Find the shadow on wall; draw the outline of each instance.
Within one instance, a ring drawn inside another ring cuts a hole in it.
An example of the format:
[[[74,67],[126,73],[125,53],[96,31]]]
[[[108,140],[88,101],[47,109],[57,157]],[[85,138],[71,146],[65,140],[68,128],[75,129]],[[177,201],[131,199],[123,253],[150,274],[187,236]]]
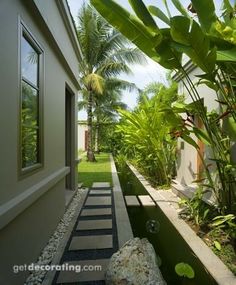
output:
[[[196,179],[196,174],[193,169],[192,167],[192,163],[190,160],[188,167],[189,172],[191,175],[194,181],[195,177]]]

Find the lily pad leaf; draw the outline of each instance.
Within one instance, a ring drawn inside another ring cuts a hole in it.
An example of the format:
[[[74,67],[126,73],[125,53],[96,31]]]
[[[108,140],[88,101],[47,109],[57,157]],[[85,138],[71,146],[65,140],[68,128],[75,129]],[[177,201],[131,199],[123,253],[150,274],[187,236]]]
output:
[[[175,268],[175,272],[180,276],[182,277],[186,277],[190,279],[193,279],[195,277],[195,273],[193,269],[189,264],[181,262],[181,263],[176,264]]]

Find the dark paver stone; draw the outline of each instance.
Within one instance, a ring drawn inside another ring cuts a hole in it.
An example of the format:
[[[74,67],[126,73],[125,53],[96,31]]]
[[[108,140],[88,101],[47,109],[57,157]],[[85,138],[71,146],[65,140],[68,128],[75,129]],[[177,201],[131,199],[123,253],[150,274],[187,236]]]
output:
[[[92,186],[92,188],[106,188],[110,187],[110,183],[108,182],[94,182]]]
[[[111,212],[111,208],[100,208],[98,209],[83,209],[81,213],[81,216],[96,216],[111,215],[112,211]]]
[[[73,237],[71,243],[69,247],[69,250],[78,250],[97,249],[101,249],[112,248],[113,246],[113,244],[112,235],[92,235],[90,236],[79,236]]]
[[[125,198],[127,206],[140,206],[140,204],[136,196],[125,196]]]
[[[111,203],[111,197],[88,197],[87,202],[86,200],[85,206],[94,206],[105,205],[109,205],[110,207]]]
[[[77,228],[77,230],[89,230],[106,229],[112,229],[112,220],[110,219],[105,219],[101,220],[91,220],[79,221]]]
[[[96,194],[96,195],[99,194],[104,194],[111,195],[111,190],[106,189],[108,190],[103,190],[97,189],[95,190],[91,190],[89,193],[89,195],[93,194],[91,195]]]

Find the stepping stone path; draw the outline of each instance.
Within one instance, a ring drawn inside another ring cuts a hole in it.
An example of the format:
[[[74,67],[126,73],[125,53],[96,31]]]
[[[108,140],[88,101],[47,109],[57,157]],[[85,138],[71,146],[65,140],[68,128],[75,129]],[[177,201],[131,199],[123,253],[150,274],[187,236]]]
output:
[[[125,196],[125,199],[127,206],[140,206],[140,204],[136,196],[135,196],[129,195],[131,196]]]
[[[144,206],[155,206],[155,203],[149,195],[139,195],[138,198],[140,201],[143,207]]]
[[[115,216],[113,192],[109,182],[95,182],[89,191],[71,235],[60,262],[62,264],[66,267],[71,266],[80,270],[67,270],[56,273],[52,284],[57,284],[100,285],[105,284],[104,277],[109,260],[113,253],[118,250],[118,245],[116,221]]]

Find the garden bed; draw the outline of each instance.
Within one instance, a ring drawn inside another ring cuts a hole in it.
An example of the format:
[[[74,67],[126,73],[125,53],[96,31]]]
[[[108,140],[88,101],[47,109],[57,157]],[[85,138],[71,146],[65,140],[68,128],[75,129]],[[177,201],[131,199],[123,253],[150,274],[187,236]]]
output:
[[[180,215],[185,221],[194,231],[207,245],[227,266],[233,273],[236,277],[236,261],[235,242],[234,240],[229,238],[229,237],[225,231],[221,229],[213,230],[208,225],[204,225],[200,226],[195,223],[193,219],[189,219]]]

